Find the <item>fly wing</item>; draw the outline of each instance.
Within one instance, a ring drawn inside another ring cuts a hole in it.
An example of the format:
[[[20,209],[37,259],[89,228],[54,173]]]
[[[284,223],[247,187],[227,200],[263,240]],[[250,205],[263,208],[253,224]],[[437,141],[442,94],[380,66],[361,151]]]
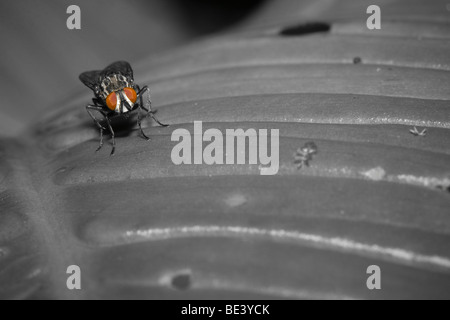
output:
[[[83,84],[84,84],[92,90],[95,91],[95,87],[99,84],[101,71],[95,70],[97,71],[88,71],[81,74],[80,74],[79,78]]]
[[[130,64],[128,62],[124,61],[118,61],[111,64],[105,68],[102,72],[103,75],[107,75],[116,73],[120,73],[126,77],[133,79],[133,71]]]

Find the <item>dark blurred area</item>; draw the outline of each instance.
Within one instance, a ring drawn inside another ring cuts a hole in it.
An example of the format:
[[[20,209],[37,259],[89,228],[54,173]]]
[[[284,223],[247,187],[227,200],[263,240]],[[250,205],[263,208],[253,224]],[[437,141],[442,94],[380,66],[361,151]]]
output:
[[[196,35],[204,35],[223,30],[235,25],[249,16],[254,11],[260,7],[263,3],[269,0],[221,0],[217,1],[205,0],[167,0],[173,4],[177,11],[181,13],[180,17],[188,29]]]
[[[0,4],[0,39],[2,46],[0,53],[0,82],[2,93],[2,99],[0,107],[0,135],[7,136],[15,135],[25,128],[27,124],[39,117],[40,113],[82,87],[77,77],[81,72],[92,69],[99,69],[116,60],[127,60],[132,63],[153,54],[157,54],[184,44],[196,38],[232,28],[259,8],[266,0],[218,0],[214,1],[202,0],[70,0],[2,0]],[[65,12],[69,5],[78,5],[81,10],[81,30],[69,30],[66,26],[66,20],[70,15]]]

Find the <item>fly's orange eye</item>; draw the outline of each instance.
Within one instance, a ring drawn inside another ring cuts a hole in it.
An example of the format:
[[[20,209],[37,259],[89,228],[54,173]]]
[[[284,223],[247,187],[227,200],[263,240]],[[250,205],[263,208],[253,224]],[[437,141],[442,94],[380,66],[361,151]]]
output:
[[[109,109],[113,111],[116,109],[117,101],[116,93],[115,92],[111,92],[106,99],[106,104]]]
[[[128,87],[123,89],[124,92],[128,98],[133,104],[135,103],[137,99],[137,95],[135,90],[132,88],[131,88]]]
[[[115,92],[111,92],[106,99],[106,104],[109,109],[113,111],[116,109],[117,101],[117,96]],[[135,103],[137,99],[137,95],[135,90],[132,88],[127,87],[123,89],[123,92],[127,97],[133,104]]]

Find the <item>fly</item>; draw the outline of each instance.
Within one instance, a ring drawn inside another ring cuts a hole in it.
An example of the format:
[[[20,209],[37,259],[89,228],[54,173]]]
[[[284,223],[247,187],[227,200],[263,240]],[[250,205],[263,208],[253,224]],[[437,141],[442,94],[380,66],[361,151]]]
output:
[[[162,124],[156,117],[154,112],[151,107],[151,99],[149,87],[145,86],[141,89],[138,85],[134,83],[133,71],[129,63],[125,61],[119,61],[111,64],[102,70],[90,71],[82,73],[79,77],[82,83],[91,89],[94,93],[93,104],[86,105],[86,110],[100,131],[100,144],[97,150],[98,152],[103,146],[103,135],[106,128],[101,124],[100,120],[95,117],[94,112],[101,114],[104,118],[112,138],[112,148],[111,155],[114,155],[116,147],[115,134],[111,124],[111,119],[119,116],[128,117],[131,112],[138,111],[137,123],[141,134],[146,140],[151,140],[143,131],[141,123],[143,119],[141,115],[143,111],[147,112],[145,117],[150,117],[161,126],[166,127],[169,125]],[[146,94],[146,99],[144,100],[144,94]]]

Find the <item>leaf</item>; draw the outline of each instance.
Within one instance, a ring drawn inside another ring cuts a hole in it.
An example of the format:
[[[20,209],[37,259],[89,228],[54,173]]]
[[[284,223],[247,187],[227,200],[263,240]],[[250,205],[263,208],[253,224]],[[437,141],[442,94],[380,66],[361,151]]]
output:
[[[297,37],[269,36],[264,28],[251,34],[241,33],[209,40],[145,62],[136,81],[141,85],[149,84],[159,120],[171,124],[167,129],[148,123],[145,131],[152,139],[149,143],[140,138],[133,120],[131,130],[118,122],[117,155],[109,158],[108,144],[97,154],[98,132],[81,106],[90,99],[89,93],[49,114],[22,141],[3,140],[0,167],[0,298],[208,298],[358,298],[433,298],[448,299],[450,295],[450,219],[448,213],[450,202],[450,124],[448,113],[450,63],[447,42],[433,40],[432,27],[440,22],[424,22],[414,26],[414,32],[398,26],[411,20],[397,23],[401,37],[393,38],[384,33],[360,38],[353,22],[345,19],[328,33]],[[280,129],[280,170],[276,176],[261,176],[258,165],[174,165],[169,155],[177,142],[171,141],[171,133],[180,127],[193,132],[192,121],[203,121],[203,129]],[[298,171],[293,154],[310,140],[321,149],[308,166]],[[366,287],[367,267],[379,265],[382,273],[382,291],[369,291]],[[67,269],[71,265],[81,266],[82,291],[66,289]],[[407,131],[411,126],[428,127],[430,132],[426,139],[412,139]],[[428,38],[417,42],[413,32],[426,34]],[[354,56],[362,57],[361,64],[353,65]]]

